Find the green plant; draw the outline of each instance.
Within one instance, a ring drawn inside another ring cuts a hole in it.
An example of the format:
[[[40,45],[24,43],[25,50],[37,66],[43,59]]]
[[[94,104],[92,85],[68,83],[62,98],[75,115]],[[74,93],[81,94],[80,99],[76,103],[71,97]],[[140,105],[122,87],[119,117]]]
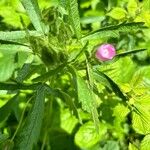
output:
[[[60,0],[50,4],[52,5],[44,9],[40,9],[37,0],[20,0],[25,9],[29,17],[32,24],[30,24],[24,14],[20,15],[19,24],[17,19],[16,28],[20,27],[23,30],[13,31],[0,31],[0,93],[0,124],[1,128],[0,133],[0,137],[1,149],[27,150],[34,149],[52,149],[57,150],[68,149],[85,149],[90,150],[107,149],[111,150],[128,149],[133,150],[135,149],[148,150],[150,144],[150,140],[149,136],[150,130],[149,102],[150,96],[149,90],[150,86],[149,81],[150,74],[149,67],[149,45],[150,37],[147,19],[138,21],[133,19],[135,14],[131,14],[131,9],[133,4],[140,5],[143,11],[138,14],[140,17],[145,10],[148,14],[146,3],[150,2],[148,0],[142,3],[133,0],[129,2],[123,1],[122,3],[127,5],[128,14],[123,6],[121,7],[120,1],[109,2],[93,0],[89,1],[77,2],[77,0]],[[103,62],[99,62],[95,57],[95,51],[101,43],[113,43],[117,49],[117,54],[113,60]],[[97,16],[91,16],[96,13],[99,15],[103,13],[103,18],[94,19]],[[101,6],[109,6],[105,11]],[[8,23],[4,16],[4,23]],[[134,8],[135,13],[139,7]],[[116,11],[120,12],[116,16]],[[91,4],[92,9],[88,8]],[[100,7],[100,11],[96,10]],[[88,9],[84,10],[86,6]]]

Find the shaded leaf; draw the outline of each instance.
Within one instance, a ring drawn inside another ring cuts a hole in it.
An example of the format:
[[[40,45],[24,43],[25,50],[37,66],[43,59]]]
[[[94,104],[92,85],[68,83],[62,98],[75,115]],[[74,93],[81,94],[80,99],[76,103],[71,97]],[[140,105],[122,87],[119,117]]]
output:
[[[35,96],[34,103],[30,112],[28,115],[28,116],[25,123],[21,129],[19,134],[16,140],[15,149],[24,150],[32,150],[33,145],[36,144],[37,140],[38,140],[41,128],[43,116],[44,115],[44,111],[45,93],[45,89],[41,84],[40,87],[39,85],[35,94]]]
[[[16,95],[9,100],[8,101],[7,103],[0,108],[0,115],[1,113],[0,118],[0,122],[1,122],[8,117],[13,109],[14,105],[15,106],[18,96],[18,94]]]

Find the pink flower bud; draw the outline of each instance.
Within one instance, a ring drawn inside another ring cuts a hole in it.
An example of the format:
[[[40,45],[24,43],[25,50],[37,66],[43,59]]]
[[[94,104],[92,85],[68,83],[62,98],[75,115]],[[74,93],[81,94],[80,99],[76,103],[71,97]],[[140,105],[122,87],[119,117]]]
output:
[[[109,44],[103,44],[99,47],[98,48],[96,52],[96,58],[102,61],[105,61],[110,60],[116,55],[116,51],[113,45]]]

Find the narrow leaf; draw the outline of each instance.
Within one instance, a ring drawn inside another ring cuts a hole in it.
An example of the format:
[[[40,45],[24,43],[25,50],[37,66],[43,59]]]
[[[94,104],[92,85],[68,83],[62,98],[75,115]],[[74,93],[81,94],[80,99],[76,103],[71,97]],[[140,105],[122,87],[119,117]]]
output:
[[[17,42],[22,42],[26,40],[26,32],[24,31],[16,31],[6,32],[0,31],[0,40],[6,41]],[[30,35],[36,37],[41,36],[41,34],[39,32],[35,31],[30,31],[30,33],[29,31]]]
[[[46,29],[46,27],[45,27],[43,22],[42,19],[41,13],[38,5],[37,0],[21,0],[21,1],[29,16],[32,23],[36,30],[44,34]]]
[[[69,19],[73,29],[77,38],[80,39],[81,37],[81,33],[80,20],[78,8],[78,5],[77,0],[67,0],[68,10]]]
[[[0,108],[0,115],[1,113],[0,118],[0,122],[1,122],[9,116],[12,110],[12,109],[14,106],[18,97],[18,94],[16,95],[9,100],[5,105]]]
[[[15,149],[22,150],[32,150],[33,145],[36,144],[37,141],[39,136],[42,123],[42,121],[44,113],[45,92],[45,88],[41,85],[37,88],[36,94],[35,92],[35,97],[33,106],[26,120],[26,121],[19,134],[15,145],[16,145]]]
[[[148,49],[139,49],[137,50],[132,50],[121,53],[116,55],[115,57],[123,57],[127,56],[131,54],[133,54],[147,50]]]
[[[136,23],[130,23],[115,25],[114,27],[114,25],[106,27],[100,29],[90,33],[84,36],[82,39],[83,40],[97,39],[105,37],[119,37],[121,31],[122,32],[129,32],[133,30],[139,30],[145,28],[143,25],[145,24],[142,22],[138,22]]]
[[[96,106],[96,99],[94,99],[94,94],[83,79],[78,75],[77,76],[77,83],[78,97],[79,101],[82,105],[83,110],[84,110],[88,112],[92,115],[93,120],[95,124],[96,129],[98,130],[98,125],[99,121],[98,118],[98,114]]]

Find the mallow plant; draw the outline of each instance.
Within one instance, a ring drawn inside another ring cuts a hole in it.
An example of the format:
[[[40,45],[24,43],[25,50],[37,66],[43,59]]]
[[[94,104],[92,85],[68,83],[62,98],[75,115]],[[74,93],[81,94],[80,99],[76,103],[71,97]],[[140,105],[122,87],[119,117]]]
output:
[[[150,39],[149,24],[140,16],[147,12],[147,7],[148,0],[141,4],[134,0],[127,2],[127,8],[119,7],[118,1],[110,2],[104,16],[98,20],[99,26],[94,27],[95,17],[87,18],[84,12],[84,2],[79,2],[76,0],[59,0],[52,6],[45,9],[40,9],[37,0],[19,0],[31,21],[30,25],[27,25],[24,17],[20,15],[21,30],[9,31],[0,31],[0,132],[0,139],[1,149],[7,150],[11,149],[18,150],[45,150],[74,150],[78,149],[95,150],[117,150],[121,149],[138,150],[148,150],[150,146],[150,106],[150,95],[149,91],[150,85],[149,59],[149,44]],[[86,3],[93,6],[91,12],[97,11],[95,5],[108,5],[102,1],[98,2],[94,0]],[[143,64],[139,63],[146,57],[147,64]],[[138,6],[142,9],[137,16]],[[135,20],[135,16],[140,17]]]

